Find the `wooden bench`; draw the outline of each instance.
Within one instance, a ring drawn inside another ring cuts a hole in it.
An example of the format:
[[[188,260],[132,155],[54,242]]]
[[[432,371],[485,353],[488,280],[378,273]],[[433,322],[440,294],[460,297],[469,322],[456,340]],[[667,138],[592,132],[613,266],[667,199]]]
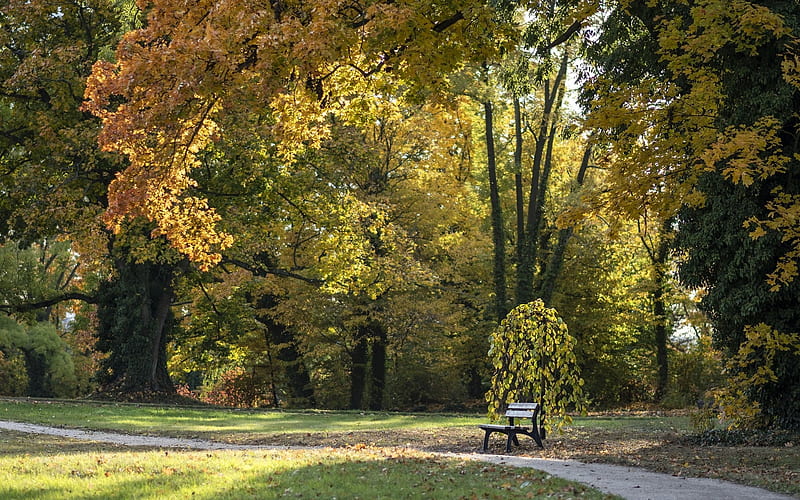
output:
[[[487,452],[490,435],[495,432],[506,434],[507,438],[505,451],[510,453],[512,441],[515,445],[519,446],[519,442],[517,438],[518,434],[529,436],[535,441],[540,448],[543,448],[542,439],[539,432],[538,421],[540,406],[538,403],[510,403],[505,414],[508,419],[508,425],[490,424],[483,424],[478,426],[485,431],[485,436],[483,442],[483,451]],[[531,427],[515,424],[515,420],[531,419]]]

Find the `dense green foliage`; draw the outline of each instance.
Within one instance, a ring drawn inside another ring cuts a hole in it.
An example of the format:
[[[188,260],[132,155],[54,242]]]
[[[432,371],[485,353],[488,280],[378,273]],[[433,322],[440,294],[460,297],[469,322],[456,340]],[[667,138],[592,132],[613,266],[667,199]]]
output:
[[[784,333],[796,335],[800,329],[797,300],[800,289],[793,279],[795,242],[788,225],[780,222],[771,225],[758,222],[793,217],[792,196],[798,193],[797,132],[798,87],[793,83],[791,64],[797,32],[798,7],[790,2],[691,2],[623,2],[610,13],[591,58],[606,71],[604,84],[592,87],[595,123],[604,123],[612,146],[628,164],[641,164],[638,174],[615,180],[614,185],[628,193],[616,200],[617,211],[640,217],[674,217],[676,236],[673,247],[682,284],[703,291],[700,307],[713,325],[714,345],[732,358],[745,340],[745,330],[762,322]],[[797,428],[800,363],[796,355],[788,350],[775,356],[776,379],[749,391],[749,399],[762,409],[766,424]],[[760,369],[758,363],[730,367],[732,375],[754,376]],[[624,99],[631,111],[619,119],[604,119],[600,113],[614,113]],[[622,160],[614,171],[627,176]],[[612,94],[617,100],[605,107],[602,103]]]
[[[708,292],[701,303],[715,327],[715,344],[733,356],[744,341],[746,326],[764,323],[781,332],[800,333],[800,282],[795,280],[774,291],[766,279],[775,269],[781,257],[791,250],[791,243],[782,239],[777,232],[753,240],[746,222],[754,217],[762,220],[771,217],[764,203],[779,186],[785,193],[800,194],[800,162],[796,156],[800,151],[797,140],[798,129],[797,114],[800,109],[800,92],[783,79],[781,60],[790,42],[788,38],[767,39],[749,56],[730,50],[722,51],[714,64],[724,69],[723,90],[727,97],[718,119],[718,127],[752,125],[763,116],[772,116],[780,122],[781,153],[791,158],[784,171],[765,180],[757,180],[750,185],[734,184],[719,172],[710,172],[701,177],[697,187],[706,195],[706,203],[701,207],[686,208],[681,213],[679,238],[676,244],[688,256],[680,265],[681,278],[690,286],[706,288]],[[760,403],[769,423],[782,427],[800,429],[800,358],[795,351],[781,352],[775,362],[777,379],[753,391],[751,398]],[[790,3],[757,2],[768,6],[781,15],[794,36],[800,35],[800,8]],[[759,366],[746,367],[752,376]]]
[[[76,396],[77,382],[73,360],[67,350],[67,345],[58,335],[53,325],[48,323],[38,323],[31,326],[21,325],[7,317],[0,316],[0,376],[4,382],[0,389],[4,395],[27,395],[45,397],[72,397]]]

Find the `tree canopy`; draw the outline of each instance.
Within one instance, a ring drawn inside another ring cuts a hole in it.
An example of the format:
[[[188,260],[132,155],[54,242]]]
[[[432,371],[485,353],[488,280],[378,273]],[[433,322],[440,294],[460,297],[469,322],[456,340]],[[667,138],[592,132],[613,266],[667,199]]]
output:
[[[761,424],[797,428],[798,365],[798,225],[798,15],[797,2],[644,0],[417,1],[413,0],[213,1],[144,0],[32,1],[0,1],[0,310],[6,334],[0,349],[0,377],[11,385],[49,391],[33,344],[47,344],[51,370],[69,365],[56,351],[72,349],[77,388],[88,371],[97,370],[97,390],[118,395],[179,392],[213,401],[380,409],[481,401],[491,383],[490,337],[494,331],[520,333],[512,324],[528,308],[555,325],[553,307],[570,330],[569,370],[550,373],[546,362],[533,365],[555,387],[573,380],[579,366],[594,405],[611,405],[643,400],[691,404],[717,377],[677,394],[691,383],[671,367],[692,365],[705,374],[719,357],[727,357],[731,391],[719,401],[750,400],[761,410]],[[540,352],[564,360],[558,339],[547,337]],[[497,340],[491,354],[500,360],[512,350]],[[531,388],[508,386],[506,396]],[[550,398],[545,406],[567,408]]]

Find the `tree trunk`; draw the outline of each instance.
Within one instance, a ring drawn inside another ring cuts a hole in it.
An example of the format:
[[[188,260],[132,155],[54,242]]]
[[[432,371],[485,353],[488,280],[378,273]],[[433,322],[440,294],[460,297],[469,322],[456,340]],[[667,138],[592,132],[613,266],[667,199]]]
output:
[[[539,240],[546,194],[552,165],[552,149],[557,128],[558,113],[563,101],[563,84],[566,74],[568,60],[566,51],[554,81],[545,81],[544,94],[544,106],[537,130],[533,131],[535,143],[531,174],[531,182],[527,207],[526,226],[517,244],[522,246],[517,255],[521,255],[517,270],[517,291],[516,304],[529,303],[533,298],[534,287],[533,283],[536,265],[539,254]]]
[[[171,306],[173,295],[173,278],[177,267],[171,264],[147,263],[133,263],[126,260],[118,260],[116,277],[100,286],[98,307],[99,329],[98,349],[109,355],[103,362],[103,387],[101,391],[112,397],[135,397],[153,393],[174,394],[175,390],[167,371],[166,345],[172,317]]]
[[[283,383],[290,407],[306,407],[314,405],[314,393],[309,374],[304,365],[302,355],[298,348],[294,333],[284,325],[275,321],[271,315],[265,312],[260,312],[257,317],[259,322],[265,325],[266,329],[265,335],[266,348],[270,351],[277,348],[278,370],[272,369],[272,389],[274,404],[278,405],[278,386]],[[278,303],[278,298],[270,294],[259,297],[257,304],[258,310],[266,310],[275,307]]]
[[[525,222],[525,205],[522,174],[522,163],[523,141],[521,108],[519,98],[515,96],[514,101],[515,141],[514,166],[515,170],[516,213],[517,235],[516,247],[517,267],[515,294],[515,304],[528,303],[533,298],[532,280],[528,278],[533,272],[528,243]],[[534,169],[534,178],[538,175]]]
[[[563,263],[567,245],[573,234],[573,229],[569,227],[559,231],[559,237],[541,281],[540,292],[540,297],[548,307],[555,291],[555,285],[563,267]],[[586,149],[584,153],[577,177],[577,189],[583,185],[591,156],[592,148],[590,144]]]
[[[368,340],[365,331],[361,327],[356,330],[355,343],[351,351],[351,367],[350,400],[349,409],[362,409],[363,398],[366,387],[366,371],[368,359]]]
[[[386,378],[386,367],[387,335],[386,330],[382,324],[378,322],[371,322],[370,327],[372,338],[371,363],[371,375],[370,394],[369,409],[375,411],[382,410],[385,390]]]
[[[665,270],[668,253],[668,243],[666,235],[662,233],[656,256],[653,298],[654,330],[656,353],[656,362],[658,370],[655,400],[660,402],[666,394],[669,378],[668,353],[668,334],[665,298],[665,290],[667,278]]]
[[[488,101],[484,103],[485,119],[485,135],[487,154],[487,163],[490,192],[492,230],[494,247],[494,268],[493,273],[495,293],[495,318],[499,323],[505,317],[508,311],[506,285],[505,248],[505,240],[502,211],[499,194],[493,133],[493,110],[492,103]]]
[[[44,356],[33,349],[22,349],[25,359],[25,365],[27,369],[28,381],[28,386],[26,395],[32,397],[55,397],[53,393],[47,386],[46,380],[47,370],[47,363]]]
[[[656,351],[657,378],[654,399],[659,402],[665,396],[669,379],[668,354],[669,329],[667,323],[667,309],[665,299],[668,278],[666,270],[669,255],[670,239],[672,232],[672,222],[669,218],[662,222],[662,226],[654,241],[658,242],[653,244],[651,236],[647,234],[647,230],[640,228],[639,236],[648,254],[652,268],[653,289],[651,294],[652,300],[654,346]]]

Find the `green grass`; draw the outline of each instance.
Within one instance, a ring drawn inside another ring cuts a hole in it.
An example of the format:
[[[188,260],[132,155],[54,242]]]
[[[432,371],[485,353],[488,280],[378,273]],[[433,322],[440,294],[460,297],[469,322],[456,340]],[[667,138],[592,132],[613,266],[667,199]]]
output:
[[[184,436],[190,435],[212,437],[243,435],[330,432],[348,432],[366,430],[390,431],[465,426],[473,426],[486,421],[485,416],[429,415],[414,415],[410,414],[335,411],[307,411],[196,409],[144,406],[125,404],[95,404],[39,401],[31,402],[15,400],[0,400],[0,420],[5,420],[97,430],[111,430],[130,433],[156,433],[165,435]]]
[[[102,499],[125,485],[140,483],[144,473],[154,476],[146,481],[157,484],[159,477],[170,475],[175,494],[189,490],[196,465],[214,457],[211,463],[227,463],[214,473],[213,495],[196,489],[195,496],[225,497],[229,476],[258,484],[273,476],[282,488],[256,490],[256,497],[270,498],[292,493],[289,478],[297,476],[310,483],[311,478],[343,466],[347,490],[313,490],[323,498],[360,496],[357,485],[366,482],[386,483],[384,467],[413,467],[399,486],[404,488],[419,485],[408,497],[421,497],[437,481],[423,485],[417,479],[444,466],[443,478],[453,478],[465,474],[482,476],[487,482],[476,498],[539,497],[539,489],[570,498],[576,494],[545,485],[527,489],[533,484],[527,476],[519,482],[508,481],[522,471],[503,470],[498,476],[459,462],[450,462],[402,449],[471,453],[479,451],[483,435],[476,425],[487,421],[485,415],[440,415],[334,411],[305,411],[197,409],[124,404],[0,399],[0,419],[49,425],[142,434],[205,438],[232,443],[330,446],[336,450],[281,453],[277,461],[289,463],[285,473],[240,470],[248,460],[264,461],[267,452],[171,452],[164,457],[182,457],[157,469],[140,469],[150,458],[137,458],[143,451],[36,436],[14,435],[14,439],[0,439],[0,498],[56,498],[63,496]],[[676,412],[669,414],[621,412],[576,418],[564,434],[550,433],[544,451],[523,440],[519,453],[540,457],[604,462],[644,468],[678,476],[719,478],[800,496],[800,453],[795,440],[791,444],[767,447],[731,446],[697,447],[681,437],[690,432],[689,418]],[[29,476],[25,467],[51,463],[68,463],[60,468],[74,474],[51,479],[46,472]],[[113,470],[93,468],[91,457],[120,454],[127,460]],[[160,496],[143,487],[123,490],[138,498]],[[79,489],[102,483],[104,490],[98,495]],[[247,490],[233,489],[232,497],[247,497]],[[391,487],[387,496],[396,499],[400,493]],[[460,498],[460,489],[442,498]],[[503,443],[500,437],[493,444],[498,451]],[[306,457],[319,463],[304,466]],[[367,464],[370,470],[350,473]],[[117,474],[120,484],[109,482]],[[242,457],[242,466],[234,457]]]
[[[164,499],[321,498],[375,499],[432,498],[450,499],[463,498],[497,499],[516,498],[572,498],[609,499],[617,497],[602,494],[586,486],[551,477],[535,470],[486,465],[482,463],[444,458],[403,449],[358,447],[301,451],[218,451],[210,452],[132,449],[111,445],[81,442],[59,438],[0,431],[0,498],[45,500],[68,498],[99,499]]]
[[[473,427],[488,420],[484,414],[465,415],[449,414],[414,414],[379,412],[337,411],[238,410],[206,408],[194,409],[128,404],[102,403],[0,400],[0,419],[49,425],[137,433],[153,433],[178,436],[210,436],[297,433],[410,430],[456,427]],[[574,417],[574,427],[612,430],[627,429],[646,431],[688,431],[690,427],[688,417],[634,416]]]

